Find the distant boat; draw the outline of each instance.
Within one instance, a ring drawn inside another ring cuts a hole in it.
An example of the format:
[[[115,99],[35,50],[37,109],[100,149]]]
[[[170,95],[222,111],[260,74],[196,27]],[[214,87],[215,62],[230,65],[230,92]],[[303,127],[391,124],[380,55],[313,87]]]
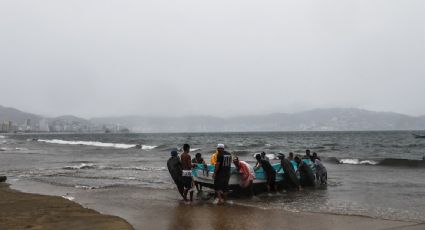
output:
[[[412,135],[416,138],[425,138],[425,135],[421,135],[412,133]]]

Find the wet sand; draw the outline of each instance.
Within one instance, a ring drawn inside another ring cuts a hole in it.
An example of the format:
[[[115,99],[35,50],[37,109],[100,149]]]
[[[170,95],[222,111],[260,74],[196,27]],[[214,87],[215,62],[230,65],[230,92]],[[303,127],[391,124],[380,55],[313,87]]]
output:
[[[301,212],[293,212],[278,210],[227,204],[222,206],[213,205],[210,200],[197,199],[192,205],[185,204],[179,200],[179,196],[175,190],[118,187],[117,188],[86,190],[75,190],[70,193],[76,201],[85,207],[96,210],[109,215],[118,216],[128,221],[135,229],[160,230],[197,230],[201,229],[212,230],[254,229],[323,230],[356,230],[360,229],[375,230],[414,230],[425,229],[425,223],[419,223],[376,219],[367,217]],[[122,222],[118,217],[102,216],[90,210],[89,214],[73,216],[72,227],[65,229],[131,229],[131,227]],[[16,186],[21,190],[35,192],[43,194],[56,194],[63,193],[64,188],[48,185],[41,186],[33,182],[30,189],[24,184]],[[44,229],[61,229],[56,226],[72,226],[67,224],[58,224],[56,219],[63,218],[74,212],[63,206],[64,212],[56,213],[56,217],[41,219],[52,228],[42,228]],[[64,201],[77,209],[77,213],[81,212],[82,207],[59,197],[46,196],[44,198]],[[16,212],[12,213],[2,210],[1,218],[7,218],[16,219]],[[36,212],[27,212],[28,219],[36,220],[41,218],[36,216]],[[102,218],[120,225],[100,223],[97,218]],[[17,206],[27,207],[32,201],[23,202]],[[0,189],[0,197],[10,196],[4,193],[4,189]],[[102,224],[99,228],[94,224]],[[93,218],[92,215],[99,215]],[[73,221],[78,222],[78,226]]]
[[[79,201],[84,203],[91,202],[88,206],[114,215],[119,215],[127,220],[137,229],[164,229],[189,230],[210,229],[214,230],[241,229],[277,229],[328,230],[332,229],[339,230],[344,229],[349,230],[368,229],[399,229],[414,230],[425,229],[425,224],[410,222],[396,221],[376,219],[367,217],[314,213],[296,212],[292,212],[280,210],[268,210],[251,207],[227,204],[222,206],[213,205],[211,201],[197,200],[191,205],[187,205],[180,201],[176,191],[170,190],[139,189],[137,190],[131,189],[115,188],[106,190],[98,191],[94,190],[87,193],[82,193],[77,196]],[[126,200],[115,199],[115,197],[126,197]],[[102,200],[102,202],[93,202],[93,197],[97,200]]]
[[[11,229],[70,229],[108,229],[112,230],[121,229],[134,229],[131,225],[121,218],[113,216],[100,214],[99,212],[85,208],[74,202],[65,199],[61,197],[40,195],[24,193],[13,190],[9,188],[8,184],[0,183],[0,229],[4,230]]]

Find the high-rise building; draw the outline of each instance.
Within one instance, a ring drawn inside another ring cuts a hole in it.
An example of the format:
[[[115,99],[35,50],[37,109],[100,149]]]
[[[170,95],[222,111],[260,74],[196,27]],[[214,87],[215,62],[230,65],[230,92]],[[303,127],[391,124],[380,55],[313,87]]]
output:
[[[44,132],[48,132],[50,131],[49,126],[47,120],[43,118],[43,120],[42,118],[39,122],[39,130],[37,131]]]
[[[0,126],[1,130],[0,128],[0,131],[4,133],[7,132],[8,132],[8,123],[6,122],[2,122]]]
[[[11,121],[4,121],[1,125],[1,132],[16,132],[18,130],[18,126],[16,125]]]
[[[31,120],[30,119],[26,119],[25,122],[25,131],[31,131],[32,129],[31,124]]]

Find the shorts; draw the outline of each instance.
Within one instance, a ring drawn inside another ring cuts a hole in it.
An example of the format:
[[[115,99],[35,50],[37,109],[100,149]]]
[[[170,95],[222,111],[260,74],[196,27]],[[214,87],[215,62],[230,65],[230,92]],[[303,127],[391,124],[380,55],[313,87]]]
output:
[[[230,175],[228,176],[221,176],[215,179],[214,181],[214,185],[215,191],[219,191],[226,192],[228,191],[228,185],[230,177]]]
[[[275,185],[276,177],[276,173],[272,173],[271,175],[267,175],[267,184],[271,187],[273,188]]]
[[[182,181],[184,189],[190,190],[191,188],[192,190],[192,177],[190,176],[191,177],[185,176],[183,176],[182,179]]]

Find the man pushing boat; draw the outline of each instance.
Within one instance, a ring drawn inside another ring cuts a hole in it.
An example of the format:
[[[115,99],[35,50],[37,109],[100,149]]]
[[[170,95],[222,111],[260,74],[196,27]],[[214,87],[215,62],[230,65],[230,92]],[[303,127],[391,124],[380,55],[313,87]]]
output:
[[[230,177],[231,169],[232,158],[231,154],[224,150],[224,144],[218,144],[217,147],[218,154],[217,157],[217,162],[216,162],[213,176],[214,180],[214,186],[216,194],[217,202],[217,204],[221,204],[224,203],[227,198],[228,189],[228,185]]]
[[[171,156],[167,162],[167,167],[171,176],[177,187],[180,194],[183,198],[184,199],[183,191],[184,192],[182,177],[182,167],[180,159],[178,156],[178,152],[174,150],[172,151],[171,152]]]
[[[184,144],[183,147],[183,152],[180,157],[181,158],[182,170],[182,178],[184,190],[183,194],[185,202],[189,202],[187,198],[187,194],[190,193],[190,202],[192,202],[193,200],[193,191],[192,170],[192,166],[191,157],[189,153],[190,151],[190,145],[188,144]]]

